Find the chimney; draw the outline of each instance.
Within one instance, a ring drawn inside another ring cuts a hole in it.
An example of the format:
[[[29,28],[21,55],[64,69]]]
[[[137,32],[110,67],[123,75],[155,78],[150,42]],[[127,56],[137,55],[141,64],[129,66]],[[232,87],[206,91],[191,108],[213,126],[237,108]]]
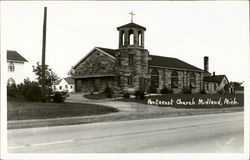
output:
[[[207,56],[205,56],[204,59],[204,71],[209,72],[209,65],[208,62],[209,64],[208,60],[209,60]]]
[[[215,76],[215,72],[213,72],[213,76]]]

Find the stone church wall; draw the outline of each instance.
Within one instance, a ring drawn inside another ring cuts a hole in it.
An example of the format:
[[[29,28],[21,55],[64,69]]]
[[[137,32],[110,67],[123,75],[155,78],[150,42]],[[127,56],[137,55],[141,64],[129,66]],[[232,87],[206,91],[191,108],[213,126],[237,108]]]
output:
[[[75,68],[75,77],[99,75],[103,75],[114,74],[114,70],[115,60],[112,60],[111,58],[97,50],[95,50],[83,61]],[[99,63],[99,67],[98,65]],[[95,65],[97,66],[94,66]],[[98,68],[95,68],[96,67]]]
[[[105,89],[106,85],[113,86],[114,86],[114,77],[109,77],[113,75],[115,75],[114,70],[115,62],[112,58],[97,50],[94,50],[92,53],[75,68],[75,73],[74,75],[76,83],[76,89],[77,91],[86,92],[91,92],[95,90],[95,79],[99,79],[98,83],[99,89],[97,89],[101,92]],[[92,77],[90,78],[87,77]]]
[[[160,90],[164,88],[165,87],[173,90],[173,93],[182,93],[184,87],[189,88],[190,88],[190,77],[191,73],[195,73],[196,81],[196,87],[192,89],[191,88],[192,93],[199,93],[202,88],[203,90],[203,75],[202,73],[187,71],[177,71],[178,75],[178,88],[172,88],[171,85],[171,73],[177,70],[167,69],[169,68],[164,68],[150,67],[149,70],[150,75],[149,80],[150,83],[151,81],[151,73],[154,68],[156,68],[159,73],[159,88],[157,88],[157,92],[160,93]],[[149,82],[149,86],[151,85]]]
[[[119,89],[123,91],[124,92],[134,92],[138,90],[139,90],[140,77],[144,77],[146,80],[148,77],[148,51],[144,49],[136,49],[130,48],[132,49],[121,49],[118,51],[120,54],[120,60],[121,64],[119,65],[117,61],[116,65],[115,70],[117,76],[120,75],[120,82],[121,86],[120,87],[116,86],[117,90]],[[133,55],[133,66],[129,66],[129,58],[128,58],[130,54]],[[128,76],[129,76],[132,75],[132,85],[128,85]]]

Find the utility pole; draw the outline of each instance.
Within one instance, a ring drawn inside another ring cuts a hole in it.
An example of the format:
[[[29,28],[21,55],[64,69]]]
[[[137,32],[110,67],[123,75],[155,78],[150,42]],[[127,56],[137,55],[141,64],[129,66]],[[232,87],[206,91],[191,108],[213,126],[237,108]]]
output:
[[[42,49],[42,80],[41,84],[42,82],[41,86],[42,84],[41,93],[41,101],[44,102],[46,101],[45,96],[45,59],[46,43],[46,31],[47,15],[47,7],[44,7],[44,15],[43,30],[43,34]]]

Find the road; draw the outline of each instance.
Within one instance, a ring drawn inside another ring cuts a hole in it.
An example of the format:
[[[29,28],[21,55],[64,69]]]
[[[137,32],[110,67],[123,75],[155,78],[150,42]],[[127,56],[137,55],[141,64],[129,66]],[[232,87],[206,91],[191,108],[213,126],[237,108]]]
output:
[[[190,116],[163,118],[128,121],[112,122],[86,124],[50,127],[8,130],[8,152],[13,153],[99,153],[219,153],[243,153],[244,137],[243,116],[243,112],[237,112],[235,113],[213,114],[206,115]]]

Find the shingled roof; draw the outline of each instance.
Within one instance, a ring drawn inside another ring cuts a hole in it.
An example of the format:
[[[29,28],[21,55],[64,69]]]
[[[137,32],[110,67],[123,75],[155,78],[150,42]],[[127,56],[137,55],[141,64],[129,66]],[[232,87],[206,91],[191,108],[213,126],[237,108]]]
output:
[[[127,27],[132,28],[130,27],[135,28],[140,28],[146,31],[146,28],[135,23],[131,22],[132,23],[129,23],[125,25],[118,27],[117,28],[118,31],[121,27],[122,28]]]
[[[221,83],[225,76],[227,80],[227,78],[226,75],[214,75],[212,76],[204,76],[203,80],[206,82],[216,82]]]
[[[68,78],[64,78],[67,83],[70,84],[74,84],[74,80],[70,77],[66,77]]]
[[[167,57],[152,55],[149,56],[153,59],[149,61],[149,65],[154,66],[165,67],[181,69],[194,70],[204,72],[203,70],[192,65],[180,60],[176,58]]]
[[[68,78],[64,78],[59,80],[54,83],[54,85],[59,85],[63,79],[69,84],[74,84],[74,80],[70,77],[66,77]]]
[[[18,52],[10,50],[7,50],[7,61],[15,61],[24,62],[28,62],[25,58],[18,53]]]

